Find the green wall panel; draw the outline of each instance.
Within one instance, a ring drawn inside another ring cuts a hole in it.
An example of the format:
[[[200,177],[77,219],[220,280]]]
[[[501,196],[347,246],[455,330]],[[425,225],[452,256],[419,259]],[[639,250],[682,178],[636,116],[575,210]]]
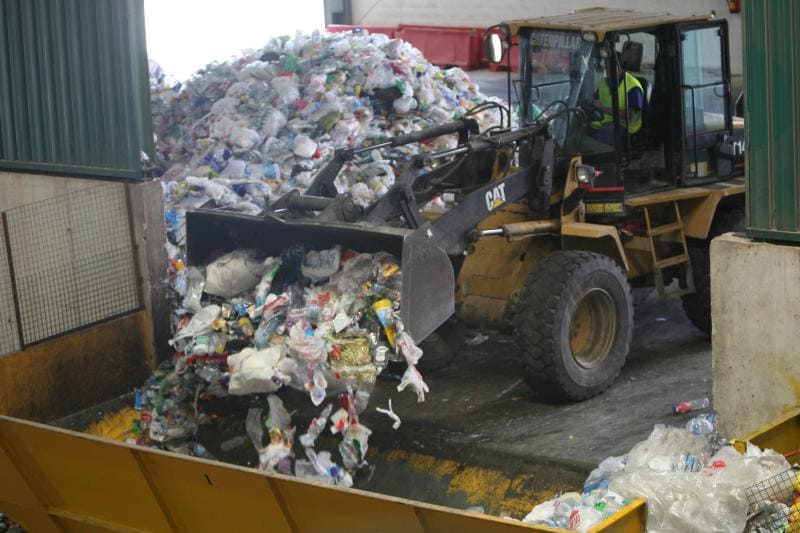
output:
[[[78,174],[88,176],[135,178],[143,177],[140,153],[144,152],[152,156],[153,150],[149,95],[143,0],[0,0],[0,169]]]
[[[748,226],[753,236],[783,240],[800,240],[800,2],[792,0],[745,0],[743,4],[745,76],[745,121],[747,132],[747,188]]]

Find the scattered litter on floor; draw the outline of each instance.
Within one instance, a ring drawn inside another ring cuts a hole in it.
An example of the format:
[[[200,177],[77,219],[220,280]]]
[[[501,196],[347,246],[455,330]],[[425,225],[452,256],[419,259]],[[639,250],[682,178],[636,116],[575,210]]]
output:
[[[781,512],[780,522],[788,524],[791,509],[790,505],[800,505],[793,495],[800,486],[797,475],[783,456],[771,450],[762,450],[750,443],[742,455],[714,428],[714,414],[704,414],[690,420],[684,428],[656,425],[648,438],[634,446],[627,455],[605,459],[589,475],[581,492],[566,493],[535,506],[525,518],[524,522],[585,532],[616,513],[637,498],[647,500],[647,531],[666,532],[698,531],[743,532],[748,520],[760,514],[762,521]],[[783,482],[775,482],[782,475]]]
[[[388,401],[388,409],[384,409],[379,407],[376,408],[376,411],[386,415],[390,417],[393,421],[392,429],[397,430],[401,425],[401,420],[399,416],[395,413],[392,406],[392,402],[391,397]]]
[[[476,332],[474,335],[468,338],[464,341],[465,345],[472,347],[478,346],[486,342],[490,337],[480,332]]]
[[[696,411],[709,408],[710,406],[710,401],[708,397],[692,400],[679,402],[672,410],[674,414],[684,414],[692,411]]]

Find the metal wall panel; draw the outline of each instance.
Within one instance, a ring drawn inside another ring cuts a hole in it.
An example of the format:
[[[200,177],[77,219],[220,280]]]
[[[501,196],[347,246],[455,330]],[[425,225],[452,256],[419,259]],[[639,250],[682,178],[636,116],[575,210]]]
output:
[[[800,241],[800,3],[793,0],[746,0],[744,4],[745,93],[745,122],[746,126],[748,231],[752,236],[771,239]]]
[[[142,178],[141,153],[153,154],[143,0],[0,0],[0,168],[111,177]]]

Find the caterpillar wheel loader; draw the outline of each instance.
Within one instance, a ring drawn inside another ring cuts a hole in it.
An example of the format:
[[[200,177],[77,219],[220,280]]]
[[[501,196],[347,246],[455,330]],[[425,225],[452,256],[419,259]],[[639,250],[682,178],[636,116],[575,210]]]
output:
[[[519,41],[520,79],[513,83],[521,104],[515,125],[507,108],[504,123],[481,133],[469,115],[460,120],[364,147],[338,149],[304,194],[294,191],[277,200],[260,218],[206,207],[187,213],[187,256],[190,263],[202,264],[221,250],[252,246],[274,255],[294,244],[322,248],[337,244],[366,252],[382,250],[396,254],[402,262],[402,320],[416,342],[422,342],[456,312],[467,321],[510,326],[518,345],[526,380],[541,398],[581,401],[607,390],[619,373],[629,351],[633,325],[632,286],[654,286],[662,297],[680,297],[692,323],[709,333],[709,239],[743,225],[744,185],[743,120],[732,114],[726,21],[707,16],[678,17],[596,7],[556,17],[509,21],[488,29],[483,45],[490,61],[506,60],[513,41]],[[390,191],[367,208],[359,207],[345,194],[338,194],[333,181],[344,165],[376,149],[385,150],[447,134],[458,135],[458,147],[406,158]],[[424,207],[435,197],[447,199],[451,207],[444,213],[429,214]]]

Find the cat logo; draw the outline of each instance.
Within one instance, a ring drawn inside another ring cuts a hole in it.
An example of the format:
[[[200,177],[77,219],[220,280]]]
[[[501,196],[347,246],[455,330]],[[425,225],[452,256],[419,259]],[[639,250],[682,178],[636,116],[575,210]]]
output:
[[[505,183],[503,183],[486,192],[485,198],[486,202],[487,210],[491,211],[504,204],[506,199],[504,188],[505,188]]]

